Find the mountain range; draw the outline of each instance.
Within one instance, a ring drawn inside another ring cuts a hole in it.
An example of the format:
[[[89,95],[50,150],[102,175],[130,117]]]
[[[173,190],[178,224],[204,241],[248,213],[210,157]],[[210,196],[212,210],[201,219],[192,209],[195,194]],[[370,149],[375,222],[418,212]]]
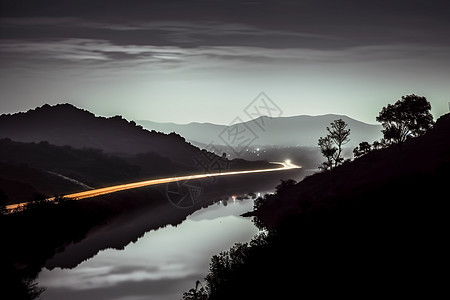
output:
[[[362,122],[343,115],[327,114],[328,115],[313,116],[303,115],[288,117],[272,117],[262,116],[251,121],[234,123],[230,125],[220,125],[208,123],[191,123],[187,124],[161,123],[143,120],[136,121],[137,123],[150,130],[154,130],[166,133],[176,132],[193,144],[199,146],[203,146],[211,144],[221,146],[233,146],[228,137],[229,133],[243,130],[247,131],[246,137],[252,140],[251,146],[255,147],[266,146],[291,147],[316,147],[319,138],[327,134],[326,127],[335,120],[340,119],[344,120],[348,125],[351,131],[349,143],[345,146],[353,148],[363,141],[372,142],[381,138],[381,125],[373,125]]]
[[[146,130],[132,121],[128,121],[118,115],[110,118],[98,116],[69,104],[59,104],[54,106],[46,105],[24,112],[12,114],[4,114],[0,116],[0,192],[6,194],[7,202],[17,202],[35,200],[42,197],[141,180],[169,177],[178,174],[209,173],[219,167],[232,170],[253,169],[270,166],[270,163],[263,161],[245,161],[241,159],[230,160],[192,145],[176,133],[166,134],[152,130]]]

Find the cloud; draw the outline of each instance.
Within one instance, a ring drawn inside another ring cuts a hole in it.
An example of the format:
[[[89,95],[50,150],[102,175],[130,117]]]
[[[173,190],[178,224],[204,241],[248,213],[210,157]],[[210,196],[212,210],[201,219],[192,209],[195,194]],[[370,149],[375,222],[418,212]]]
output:
[[[137,269],[137,266],[133,265],[117,265],[108,270],[108,274],[116,275],[117,274],[121,275],[126,274],[133,272]],[[160,267],[156,266],[139,266],[139,269],[144,270],[148,273],[156,273],[160,271]]]
[[[108,77],[123,71],[134,73],[157,71],[162,72],[171,72],[175,70],[220,68],[226,69],[247,68],[259,68],[274,65],[281,67],[340,64],[347,64],[396,61],[398,63],[416,60],[432,62],[440,62],[447,66],[450,59],[450,47],[440,47],[415,44],[377,45],[350,47],[350,48],[328,50],[304,48],[274,48],[239,46],[203,46],[193,47],[116,44],[108,40],[94,39],[54,39],[50,40],[8,40],[0,43],[1,64],[5,68],[27,70],[31,72],[45,72],[52,70],[77,74],[81,71],[109,72]]]
[[[45,37],[53,34],[70,38],[77,36],[88,36],[98,38],[107,35],[112,42],[120,44],[126,44],[133,40],[136,44],[151,45],[155,43],[175,46],[192,45],[196,46],[219,45],[248,45],[265,44],[269,47],[283,47],[283,43],[270,44],[273,39],[284,40],[289,44],[295,41],[311,42],[317,40],[335,40],[335,37],[314,33],[289,29],[276,29],[253,26],[248,24],[235,22],[227,23],[216,21],[200,21],[194,22],[169,20],[148,22],[130,20],[119,22],[111,22],[99,20],[89,20],[72,17],[30,17],[26,18],[6,18],[0,19],[0,27],[12,38],[16,32],[16,37],[31,38],[38,36]],[[27,30],[32,27],[33,31]]]
[[[72,290],[90,290],[102,287],[111,287],[126,282],[138,282],[147,280],[154,281],[169,279],[178,279],[188,277],[194,274],[193,270],[189,270],[185,264],[180,262],[167,262],[163,265],[140,264],[137,262],[128,261],[119,263],[105,262],[98,266],[95,262],[88,261],[80,267],[70,270],[55,269],[51,271],[45,270],[40,274],[39,284],[52,288],[69,288]],[[72,286],[71,282],[76,282],[77,284]]]
[[[77,73],[77,70],[109,70],[116,71],[124,69],[131,69],[137,67],[150,66],[154,69],[158,69],[158,66],[170,64],[177,64],[180,59],[186,55],[186,51],[177,47],[167,47],[124,45],[116,45],[104,40],[82,39],[64,39],[62,40],[43,40],[39,41],[19,40],[13,40],[6,42],[0,43],[0,53],[3,58],[2,64],[4,68],[8,67],[14,69],[18,69],[28,68],[30,72],[35,72],[51,70],[57,70],[67,72],[73,72]]]
[[[68,286],[53,287],[44,292],[43,296],[49,300],[64,299],[69,300],[74,299],[118,300],[127,299],[149,299],[168,300],[180,298],[182,293],[173,291],[186,291],[195,285],[195,281],[201,278],[202,274],[195,274],[184,277],[174,278],[165,278],[157,280],[144,279],[137,281],[133,281],[119,282],[113,285],[92,287],[91,289],[72,289]]]
[[[348,59],[351,55],[352,59],[398,59],[408,54],[422,54],[438,53],[442,54],[446,53],[448,48],[409,44],[361,46],[335,50],[325,50],[305,48],[290,48],[280,49],[240,46],[201,46],[193,48],[186,48],[174,46],[130,45],[114,44],[107,40],[85,39],[62,39],[60,40],[44,40],[40,41],[12,40],[0,43],[0,52],[4,54],[22,54],[40,59],[85,60],[121,60],[148,59],[173,60],[187,57],[204,56],[217,57],[235,59],[245,59],[254,57],[266,60],[278,59],[295,60],[309,60],[314,62]]]

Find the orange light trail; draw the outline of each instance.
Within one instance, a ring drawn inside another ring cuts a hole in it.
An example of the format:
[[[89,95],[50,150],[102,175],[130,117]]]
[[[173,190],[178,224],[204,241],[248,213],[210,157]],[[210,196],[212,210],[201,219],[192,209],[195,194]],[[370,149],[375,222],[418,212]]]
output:
[[[264,169],[240,171],[236,171],[191,175],[149,180],[131,183],[96,189],[65,195],[61,197],[77,200],[94,197],[106,194],[148,186],[186,180],[197,179],[212,177],[257,173],[281,171],[292,169],[301,168],[301,166],[294,165],[289,161],[284,162],[271,162],[277,164],[282,164],[281,168]],[[12,211],[25,205],[29,202],[24,202],[22,203],[12,204],[6,206],[7,211]],[[55,196],[45,200],[51,201],[55,200]]]

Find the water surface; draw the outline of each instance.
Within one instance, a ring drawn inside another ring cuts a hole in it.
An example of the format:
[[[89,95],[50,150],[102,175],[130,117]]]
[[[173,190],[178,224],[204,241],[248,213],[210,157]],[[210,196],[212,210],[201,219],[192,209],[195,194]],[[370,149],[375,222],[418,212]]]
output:
[[[38,278],[38,285],[48,288],[42,295],[43,300],[70,299],[109,299],[113,300],[150,299],[169,300],[182,298],[182,293],[195,285],[196,280],[201,279],[207,274],[210,257],[229,248],[236,242],[244,242],[250,240],[258,231],[249,218],[240,217],[242,213],[252,210],[253,200],[249,199],[241,200],[231,198],[227,201],[223,201],[197,211],[177,226],[169,226],[148,232],[134,243],[128,244],[123,250],[111,249],[104,250],[95,256],[72,269],[53,268],[53,270],[43,269]]]

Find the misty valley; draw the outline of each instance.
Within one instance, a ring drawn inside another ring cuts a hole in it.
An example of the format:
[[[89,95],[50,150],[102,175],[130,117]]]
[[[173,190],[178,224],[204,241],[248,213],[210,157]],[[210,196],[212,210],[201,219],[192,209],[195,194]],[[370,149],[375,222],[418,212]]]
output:
[[[3,235],[8,245],[5,249],[4,272],[13,291],[25,297],[48,299],[94,297],[108,299],[114,290],[111,286],[125,284],[131,291],[133,285],[146,278],[135,278],[140,271],[124,265],[128,271],[121,273],[122,279],[113,283],[106,280],[97,286],[86,278],[77,282],[78,266],[92,262],[100,270],[112,267],[112,260],[97,266],[95,257],[113,249],[121,253],[119,258],[142,267],[136,260],[145,255],[151,256],[154,251],[163,253],[170,251],[171,245],[148,245],[143,237],[162,231],[175,231],[174,247],[187,250],[181,261],[176,254],[161,261],[155,268],[165,268],[166,261],[176,260],[187,268],[172,272],[168,279],[162,275],[153,281],[148,281],[149,286],[161,285],[164,293],[157,295],[159,299],[181,298],[183,293],[197,280],[205,276],[211,256],[230,247],[236,242],[249,240],[258,230],[249,218],[239,216],[253,209],[253,201],[266,192],[273,192],[281,180],[300,179],[314,171],[303,168],[275,170],[281,166],[268,161],[286,161],[291,153],[294,162],[300,161],[296,155],[287,151],[262,151],[264,157],[235,158],[225,154],[225,145],[217,145],[215,151],[201,150],[177,134],[143,130],[142,126],[119,117],[104,118],[67,104],[52,106],[45,106],[23,113],[0,116],[0,156],[0,186],[3,204],[11,212],[3,211],[0,221],[3,227],[12,228]],[[62,195],[144,180],[156,180],[173,176],[223,174],[239,171],[252,172],[256,169],[271,169],[277,172],[240,174],[196,179],[188,177],[182,180],[120,191],[76,201]],[[195,223],[195,216],[209,214],[212,224]],[[130,247],[143,254],[136,257],[123,250]],[[307,166],[313,166],[316,158],[301,158]],[[152,295],[151,290],[139,288],[137,293]],[[183,229],[186,222],[196,224],[195,229]],[[195,245],[208,252],[189,250],[191,245]],[[124,287],[123,298],[134,293]],[[191,260],[197,261],[202,267],[188,265]],[[231,225],[226,225],[227,216],[232,216]],[[241,229],[237,229],[236,222],[244,224]],[[188,235],[202,239],[186,239]],[[248,144],[249,153],[256,153]],[[182,240],[186,245],[179,245]]]
[[[8,293],[19,299],[218,299],[287,298],[296,293],[296,280],[301,280],[304,295],[329,295],[330,291],[354,296],[378,285],[378,274],[387,268],[395,271],[384,275],[386,285],[376,290],[375,294],[384,294],[400,276],[408,282],[426,282],[440,279],[434,276],[425,279],[419,275],[431,271],[441,256],[428,257],[428,252],[440,249],[446,203],[442,197],[448,178],[450,162],[450,121],[448,113],[434,121],[426,98],[408,94],[394,104],[383,107],[377,119],[383,126],[365,124],[345,116],[332,115],[277,118],[261,118],[228,126],[201,124],[174,125],[129,121],[120,116],[102,117],[69,104],[45,105],[26,112],[0,115],[0,223],[3,241],[1,275]],[[261,279],[270,280],[270,284],[259,289]],[[350,278],[340,276],[343,269]],[[410,265],[413,256],[418,263]],[[184,135],[171,131],[174,127]]]

